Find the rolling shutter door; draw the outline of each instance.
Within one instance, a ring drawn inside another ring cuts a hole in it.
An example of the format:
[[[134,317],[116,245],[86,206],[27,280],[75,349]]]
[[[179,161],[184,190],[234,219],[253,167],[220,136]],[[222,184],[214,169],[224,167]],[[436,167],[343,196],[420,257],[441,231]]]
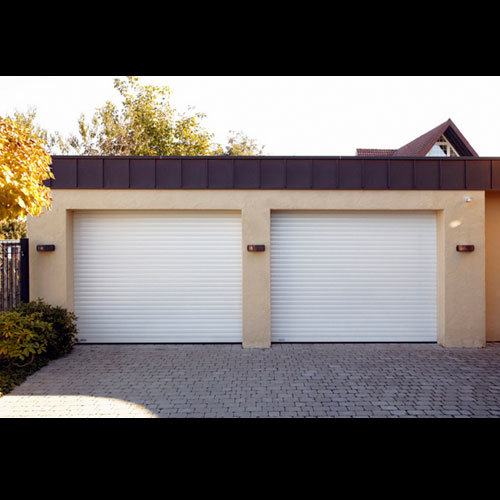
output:
[[[311,341],[365,342],[370,341],[437,341],[437,256],[436,215],[432,212],[276,212],[271,215],[271,303],[272,340],[276,342]]]
[[[229,212],[103,211],[80,211],[74,213],[74,306],[78,321],[80,340],[88,342],[241,342],[242,316],[241,245],[241,223],[240,214]]]

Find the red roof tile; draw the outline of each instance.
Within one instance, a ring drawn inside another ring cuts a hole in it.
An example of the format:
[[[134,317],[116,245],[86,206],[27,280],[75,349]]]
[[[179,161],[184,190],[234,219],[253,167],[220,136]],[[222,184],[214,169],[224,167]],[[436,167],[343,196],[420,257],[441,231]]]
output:
[[[357,149],[357,156],[425,156],[436,142],[443,134],[447,138],[461,156],[470,156],[477,157],[479,156],[462,134],[450,118],[447,121],[441,124],[407,144],[396,150],[386,149]]]
[[[357,156],[393,156],[393,154],[398,150],[392,149],[370,149],[358,148],[356,151]]]

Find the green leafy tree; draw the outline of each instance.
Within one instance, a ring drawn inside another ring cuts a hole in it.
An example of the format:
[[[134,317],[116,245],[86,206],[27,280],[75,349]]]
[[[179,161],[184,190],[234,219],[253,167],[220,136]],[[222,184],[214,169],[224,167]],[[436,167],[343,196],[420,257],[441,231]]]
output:
[[[239,156],[244,156],[259,155],[263,154],[264,146],[259,146],[256,140],[249,138],[247,135],[240,131],[241,132],[230,131],[230,135],[228,139],[228,143],[224,151],[224,155]]]
[[[213,135],[204,129],[201,123],[205,115],[189,108],[187,112],[179,114],[170,102],[171,92],[167,86],[142,85],[137,77],[130,76],[124,79],[114,79],[114,86],[121,96],[121,102],[118,106],[108,100],[103,107],[98,108],[89,123],[82,114],[78,123],[78,135],[71,136],[67,144],[79,154],[126,155],[166,155],[210,155],[220,151],[220,147],[213,143]]]
[[[138,77],[129,76],[124,79],[114,79],[114,87],[121,95],[121,103],[117,105],[109,101],[96,110],[89,122],[82,113],[78,122],[78,134],[70,136],[68,140],[62,143],[58,134],[54,135],[53,140],[61,150],[73,150],[76,154],[93,155],[181,156],[212,155],[258,155],[262,150],[253,139],[249,138],[241,132],[233,132],[228,141],[228,145],[224,148],[213,140],[214,135],[203,128],[202,121],[207,116],[190,108],[185,113],[178,113],[171,102],[171,90],[166,86],[144,85],[140,83]]]
[[[58,132],[49,132],[36,123],[37,109],[31,106],[24,112],[16,111],[9,118],[23,128],[29,129],[31,134],[44,140],[51,154],[111,155],[160,155],[164,156],[175,155],[232,155],[237,156],[262,154],[263,148],[242,132],[230,131],[227,143],[224,147],[213,140],[214,135],[206,130],[202,124],[205,115],[190,108],[184,113],[178,113],[171,102],[171,90],[165,86],[142,85],[137,77],[130,76],[123,79],[114,79],[114,87],[122,97],[118,106],[108,100],[103,106],[98,108],[88,121],[83,113],[78,120],[78,132],[65,138]]]

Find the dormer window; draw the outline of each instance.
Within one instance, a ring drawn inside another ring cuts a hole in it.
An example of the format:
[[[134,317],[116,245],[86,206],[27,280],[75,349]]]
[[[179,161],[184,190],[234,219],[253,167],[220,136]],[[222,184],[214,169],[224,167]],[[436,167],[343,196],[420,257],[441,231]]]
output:
[[[426,156],[437,156],[456,157],[460,156],[455,149],[443,134],[438,140],[427,154]]]

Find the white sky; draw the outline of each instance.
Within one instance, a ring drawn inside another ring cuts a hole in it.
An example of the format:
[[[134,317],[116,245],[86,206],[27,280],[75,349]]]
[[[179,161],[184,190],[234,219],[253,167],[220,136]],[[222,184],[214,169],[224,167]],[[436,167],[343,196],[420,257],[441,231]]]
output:
[[[248,77],[142,76],[141,82],[167,85],[171,88],[173,104],[180,111],[186,110],[189,105],[206,114],[205,127],[214,134],[217,141],[225,144],[229,130],[242,131],[265,146],[264,153],[270,155],[354,155],[356,147],[375,148],[398,148],[451,117],[480,156],[500,156],[500,77]],[[58,130],[65,135],[76,130],[77,119],[83,111],[89,118],[95,109],[107,100],[118,102],[118,93],[113,89],[113,76],[22,76],[2,76],[0,80],[0,115],[10,114],[15,110],[25,111],[30,105],[37,107],[39,124],[50,131]]]

